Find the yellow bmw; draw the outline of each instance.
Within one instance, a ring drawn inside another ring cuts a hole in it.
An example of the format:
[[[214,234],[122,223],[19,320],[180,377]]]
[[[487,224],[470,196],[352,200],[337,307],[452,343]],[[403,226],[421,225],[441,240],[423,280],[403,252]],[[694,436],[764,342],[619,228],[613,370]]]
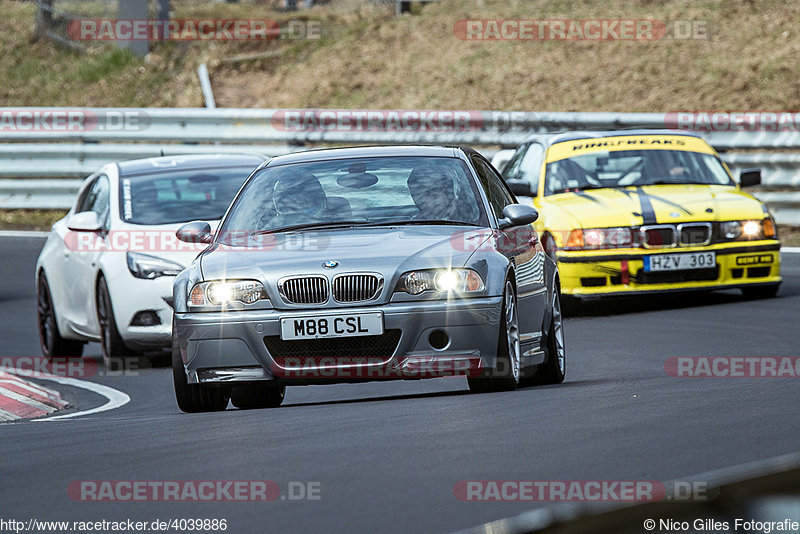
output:
[[[781,282],[779,244],[776,226],[766,206],[741,188],[761,183],[760,169],[742,170],[738,186],[716,152],[701,137],[689,132],[648,130],[600,132],[576,132],[535,136],[519,146],[502,171],[517,197],[529,197],[541,215],[535,224],[547,252],[558,263],[563,295],[581,297],[687,290],[738,288],[748,297],[770,297],[776,294]]]

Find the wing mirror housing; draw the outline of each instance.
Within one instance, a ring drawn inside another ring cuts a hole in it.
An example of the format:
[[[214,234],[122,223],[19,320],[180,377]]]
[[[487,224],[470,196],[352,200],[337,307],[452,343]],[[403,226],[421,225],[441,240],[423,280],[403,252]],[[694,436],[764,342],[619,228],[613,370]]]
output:
[[[538,219],[539,215],[537,210],[531,206],[519,204],[507,205],[503,210],[503,218],[499,222],[500,229],[504,229],[510,227],[521,226],[533,223]]]
[[[194,243],[209,244],[212,240],[212,236],[210,224],[204,221],[192,221],[181,226],[176,232],[177,238],[181,241],[189,243]]]
[[[744,169],[740,172],[739,181],[741,187],[747,187],[759,185],[761,184],[761,169],[757,168],[751,168],[747,169]]]
[[[97,213],[93,211],[84,211],[86,212],[75,213],[67,220],[67,226],[69,230],[77,232],[98,232],[103,230],[103,225],[99,218]]]

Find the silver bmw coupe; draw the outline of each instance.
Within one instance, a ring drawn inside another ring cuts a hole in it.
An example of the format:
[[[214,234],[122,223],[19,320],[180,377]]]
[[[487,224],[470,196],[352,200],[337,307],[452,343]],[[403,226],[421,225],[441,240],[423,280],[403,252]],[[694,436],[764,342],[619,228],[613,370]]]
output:
[[[557,267],[546,255],[532,226],[538,215],[534,208],[520,204],[488,161],[470,148],[398,146],[318,150],[275,157],[256,169],[239,192],[214,235],[205,221],[185,224],[177,233],[180,240],[209,245],[174,281],[173,364],[175,393],[180,409],[187,412],[224,410],[230,401],[237,408],[275,407],[282,403],[287,385],[465,376],[472,392],[512,390],[521,385],[562,383],[566,361]]]

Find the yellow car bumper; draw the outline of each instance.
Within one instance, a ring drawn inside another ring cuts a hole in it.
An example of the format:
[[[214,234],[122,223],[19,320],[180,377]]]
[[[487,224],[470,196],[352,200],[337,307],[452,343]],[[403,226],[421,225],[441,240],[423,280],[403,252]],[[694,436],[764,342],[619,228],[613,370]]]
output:
[[[700,247],[684,247],[668,249],[628,249],[581,251],[569,251],[559,250],[557,255],[559,272],[563,294],[579,297],[600,296],[700,289],[721,289],[780,283],[780,243],[776,240],[763,240],[744,243],[740,242],[717,244]],[[652,272],[644,270],[645,256],[713,251],[716,256],[716,266],[703,268]]]

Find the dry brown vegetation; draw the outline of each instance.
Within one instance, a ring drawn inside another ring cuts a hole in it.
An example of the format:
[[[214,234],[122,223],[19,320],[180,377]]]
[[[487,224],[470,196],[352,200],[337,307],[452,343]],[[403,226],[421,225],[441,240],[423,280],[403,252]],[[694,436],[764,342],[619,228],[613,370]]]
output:
[[[218,105],[228,107],[442,108],[574,111],[624,111],[800,109],[800,79],[797,75],[800,52],[800,4],[775,0],[754,1],[728,0],[642,0],[616,3],[573,0],[445,0],[415,8],[414,14],[396,17],[390,8],[365,0],[340,0],[292,14],[278,12],[265,0],[243,0],[238,4],[193,0],[173,0],[175,18],[219,17],[268,18],[284,23],[291,18],[320,21],[324,36],[318,40],[281,40],[270,42],[191,42],[158,44],[146,61],[109,49],[80,56],[45,41],[28,43],[34,20],[31,3],[0,0],[0,65],[5,78],[0,86],[2,105],[199,106],[203,104],[195,72],[201,62],[209,62]],[[708,28],[709,38],[647,42],[467,42],[456,38],[453,29],[458,20],[471,18],[611,18],[700,21]],[[229,64],[230,58],[253,57]]]

